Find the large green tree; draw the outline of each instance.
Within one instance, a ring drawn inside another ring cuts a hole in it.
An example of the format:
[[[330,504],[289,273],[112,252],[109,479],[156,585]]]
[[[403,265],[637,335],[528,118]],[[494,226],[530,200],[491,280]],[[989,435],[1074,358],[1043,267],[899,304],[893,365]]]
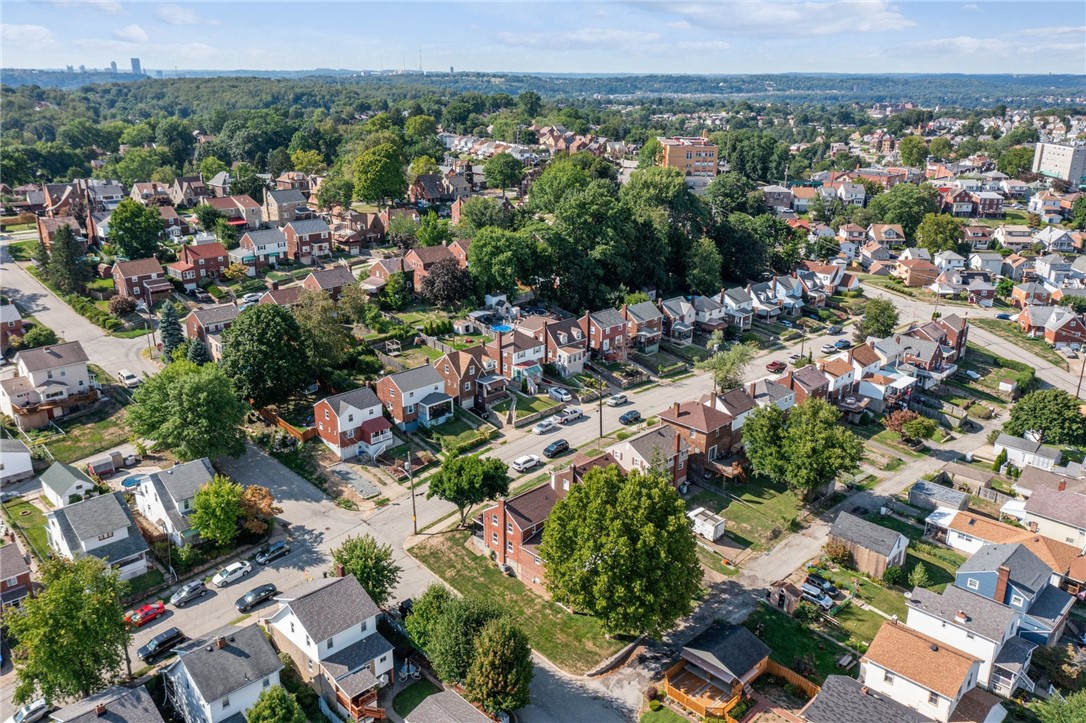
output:
[[[241,485],[222,475],[215,475],[211,482],[207,483],[196,492],[193,501],[193,511],[190,517],[192,527],[197,530],[202,538],[220,546],[229,546],[239,533],[238,523],[244,515],[242,500],[244,493]]]
[[[162,341],[162,358],[167,364],[171,361],[172,353],[184,342],[184,336],[179,317],[178,307],[173,301],[167,300],[160,313],[159,328]]]
[[[576,485],[554,506],[544,529],[540,555],[546,562],[546,585],[554,600],[575,610],[594,615],[608,633],[661,635],[692,610],[702,577],[696,554],[696,545],[683,502],[671,484],[669,473],[655,470],[645,473],[635,470],[626,475],[616,466],[588,471],[580,485]]]
[[[109,242],[118,248],[120,254],[130,259],[152,258],[157,251],[164,231],[157,209],[144,206],[133,199],[126,199],[121,201],[110,217],[109,228]]]
[[[39,696],[55,701],[83,697],[106,687],[127,661],[126,651],[131,639],[131,630],[125,622],[121,600],[130,586],[99,558],[88,556],[71,561],[54,557],[41,565],[39,579],[43,586],[36,596],[25,599],[21,607],[5,611],[5,621],[12,639],[16,641],[13,658],[16,670],[15,702],[22,703]]]
[[[840,424],[840,412],[825,400],[813,398],[793,407],[787,415],[773,404],[754,411],[744,423],[743,432],[747,455],[756,471],[788,486],[804,497],[820,487],[834,480],[841,472],[854,468],[863,459],[864,449],[860,439]]]
[[[300,326],[290,311],[275,304],[261,304],[244,311],[224,333],[223,369],[233,382],[241,398],[251,400],[257,408],[282,400],[313,378],[308,347]]]
[[[938,210],[938,193],[935,187],[927,184],[921,185],[909,183],[900,183],[871,200],[868,207],[874,219],[882,223],[891,224],[900,224],[907,239],[913,240],[917,228],[925,216]]]
[[[527,705],[530,699],[529,686],[534,673],[528,636],[508,617],[490,621],[481,631],[475,641],[475,654],[465,679],[465,692],[468,699],[474,701],[491,714],[519,709]]]
[[[354,193],[357,198],[381,204],[390,199],[404,198],[407,188],[403,159],[399,150],[392,143],[383,143],[363,151],[356,159],[353,165]]]
[[[497,199],[480,196],[472,196],[462,203],[458,228],[464,229],[469,233],[474,233],[483,228],[490,227],[508,228],[511,224],[511,216]]]
[[[245,718],[248,723],[306,723],[306,717],[294,694],[290,693],[281,685],[273,685],[261,691],[255,702],[245,713]]]
[[[341,545],[332,551],[333,566],[342,566],[347,574],[353,575],[378,606],[383,607],[390,597],[399,580],[402,569],[393,559],[392,547],[388,545],[381,545],[370,535],[365,534],[358,536],[348,536]]]
[[[554,212],[565,197],[582,189],[592,180],[589,172],[573,161],[571,156],[561,156],[551,162],[531,185],[528,200],[529,206],[534,210],[544,213]]]
[[[337,315],[337,307],[328,294],[322,291],[306,290],[300,294],[293,313],[303,336],[303,340],[307,353],[309,366],[323,378],[341,366],[351,342],[350,336]]]
[[[127,420],[129,427],[134,434],[154,440],[157,447],[172,450],[182,461],[227,454],[238,456],[244,452],[244,435],[241,428],[248,410],[247,405],[237,398],[233,384],[218,366],[209,364],[200,366],[186,359],[179,359],[146,380],[134,394],[135,404],[128,409]]]
[[[481,294],[496,292],[513,294],[519,283],[532,284],[537,280],[551,277],[553,261],[553,248],[530,230],[515,232],[492,226],[488,226],[479,230],[468,249],[469,272],[475,283],[477,291]]]
[[[1038,434],[1044,443],[1059,445],[1077,445],[1086,444],[1086,419],[1080,411],[1080,402],[1069,393],[1059,389],[1047,389],[1029,393],[1020,399],[1011,409],[1009,418],[1003,428],[1005,433],[1017,436],[1030,432]]]
[[[1033,148],[1022,146],[1007,149],[1000,155],[997,165],[999,171],[1013,177],[1019,177],[1026,173],[1031,171],[1034,156],[1034,152]]]
[[[502,152],[494,155],[485,161],[484,170],[488,187],[501,189],[504,198],[506,188],[517,186],[523,174],[523,164],[509,153]]]
[[[505,462],[493,457],[481,457],[477,455],[449,456],[444,460],[440,469],[431,479],[426,498],[437,497],[452,503],[458,508],[461,526],[465,526],[467,513],[471,506],[508,494],[509,485],[508,468]]]
[[[898,153],[902,163],[907,166],[923,169],[928,155],[928,148],[923,138],[919,136],[911,135],[901,139],[898,145]]]
[[[55,234],[47,254],[48,261],[43,271],[44,277],[62,294],[82,293],[93,275],[93,270],[85,255],[83,245],[69,226],[60,226]]]
[[[703,199],[707,208],[716,222],[721,223],[725,221],[734,213],[756,213],[758,209],[752,209],[750,196],[757,186],[747,178],[734,172],[729,172],[716,176],[707,186]]]
[[[349,180],[338,176],[326,178],[319,186],[316,196],[318,206],[323,209],[331,209],[337,206],[346,208],[350,206],[353,195],[353,183]]]
[[[899,321],[899,313],[894,303],[888,299],[878,298],[872,298],[865,303],[863,316],[856,325],[854,336],[857,342],[864,342],[870,336],[884,338],[892,334]]]
[[[486,598],[456,598],[445,603],[439,616],[434,620],[429,632],[429,643],[426,649],[427,655],[437,676],[444,682],[460,682],[464,681],[475,657],[477,637],[487,624],[503,615],[502,611],[493,600]]]
[[[425,652],[428,649],[432,631],[448,603],[454,598],[449,589],[440,583],[435,583],[426,588],[423,594],[414,600],[411,614],[403,621],[414,646]]]
[[[916,230],[916,246],[927,249],[933,256],[942,251],[956,251],[963,244],[962,229],[961,223],[951,215],[932,213],[925,216]]]
[[[1079,690],[1064,697],[1051,697],[1030,706],[1030,710],[1034,713],[1041,723],[1080,723],[1086,719],[1086,690]]]
[[[692,246],[688,255],[687,282],[691,291],[701,295],[714,295],[720,292],[722,283],[721,272],[723,262],[722,257],[714,241],[702,235]]]
[[[449,227],[449,222],[439,218],[435,212],[431,210],[421,218],[420,225],[416,232],[416,237],[420,246],[436,246],[446,244],[453,239]]]
[[[1071,215],[1069,221],[1073,228],[1078,229],[1086,229],[1086,195],[1081,195],[1073,201]]]
[[[697,368],[708,372],[712,375],[716,389],[721,392],[742,386],[745,380],[744,376],[746,371],[757,352],[757,347],[749,344],[734,344],[726,349],[718,351],[709,357],[697,363]]]

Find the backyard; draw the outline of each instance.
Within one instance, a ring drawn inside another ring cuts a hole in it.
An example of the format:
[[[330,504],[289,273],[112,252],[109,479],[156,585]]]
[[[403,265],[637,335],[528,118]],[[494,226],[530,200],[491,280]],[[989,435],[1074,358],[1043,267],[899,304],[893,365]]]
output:
[[[771,659],[802,674],[797,668],[796,661],[806,661],[812,665],[814,672],[806,672],[805,677],[820,685],[828,675],[846,675],[850,674],[837,667],[836,662],[842,655],[851,652],[811,633],[808,628],[793,618],[760,602],[756,609],[742,624],[754,632],[759,623],[763,624],[761,638],[771,649]],[[858,666],[854,666],[851,671],[855,672]]]
[[[575,675],[581,675],[622,648],[623,640],[606,638],[597,620],[587,615],[574,615],[530,591],[519,581],[503,574],[496,566],[465,548],[470,534],[464,530],[434,535],[410,549],[409,553],[462,595],[488,598],[503,605],[521,625],[529,637],[532,647],[554,664]]]
[[[1007,380],[1016,382],[1019,395],[1026,392],[1033,386],[1036,374],[1034,369],[1029,365],[1000,357],[986,350],[969,343],[967,356],[960,365],[963,369],[973,371],[981,375],[980,379],[971,381],[966,374],[956,379],[957,383],[964,385],[975,393],[986,391],[1000,398],[1009,398],[1010,394],[999,389],[1000,382]]]
[[[12,527],[21,531],[29,541],[31,550],[39,560],[44,560],[50,549],[46,529],[46,522],[45,515],[40,508],[28,501],[19,501],[17,502],[4,504],[3,508]]]
[[[426,698],[438,692],[438,688],[428,680],[420,679],[405,688],[395,695],[393,702],[393,709],[400,717],[406,717]]]
[[[793,492],[771,483],[765,477],[755,476],[745,483],[727,484],[722,492],[714,490],[702,490],[686,502],[689,508],[704,507],[716,513],[721,513],[727,521],[726,534],[744,546],[757,550],[769,549],[795,523],[801,510],[800,502]]]
[[[72,463],[118,446],[126,442],[129,436],[125,423],[125,410],[116,402],[110,399],[102,402],[93,410],[68,420],[61,420],[56,423],[64,431],[64,435],[52,437],[46,444],[56,461]]]

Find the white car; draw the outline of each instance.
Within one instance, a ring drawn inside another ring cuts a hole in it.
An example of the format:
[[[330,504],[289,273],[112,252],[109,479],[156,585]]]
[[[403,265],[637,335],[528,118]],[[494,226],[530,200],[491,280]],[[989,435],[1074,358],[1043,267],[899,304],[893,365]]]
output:
[[[568,402],[572,400],[572,396],[566,389],[559,387],[551,387],[548,392],[549,396],[559,402]]]
[[[981,379],[982,375],[975,371],[971,370],[965,370],[964,372],[967,377],[975,381]]]
[[[830,354],[834,353],[838,351],[836,347],[832,344],[828,343],[821,346],[821,352],[824,354]]]
[[[231,564],[223,568],[213,577],[212,582],[216,587],[221,588],[242,578],[250,572],[252,568],[251,564],[247,561],[240,561]]]
[[[258,303],[262,295],[261,293],[256,292],[248,293],[241,297],[241,302],[247,305],[252,304]]]
[[[541,435],[553,431],[557,426],[554,418],[550,417],[540,421],[533,428],[533,433]]]
[[[24,706],[13,713],[13,715],[6,719],[4,723],[32,723],[42,720],[49,711],[49,706],[44,699],[38,699]]]
[[[626,395],[621,393],[617,393],[609,397],[607,401],[607,406],[613,407],[617,407],[625,404],[628,400]]]
[[[539,457],[532,454],[519,457],[512,462],[512,468],[518,472],[525,472],[539,465],[541,461]]]
[[[584,415],[580,408],[570,407],[561,411],[557,416],[559,423],[567,423],[576,420],[581,419]]]
[[[129,370],[125,369],[120,369],[118,372],[118,376],[121,383],[128,388],[134,388],[140,385],[141,381],[138,376]]]

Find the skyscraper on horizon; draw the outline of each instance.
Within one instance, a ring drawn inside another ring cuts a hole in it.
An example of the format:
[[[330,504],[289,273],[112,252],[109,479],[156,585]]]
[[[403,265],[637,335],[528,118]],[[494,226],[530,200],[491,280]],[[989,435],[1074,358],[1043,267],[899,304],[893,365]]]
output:
[[[117,65],[116,61],[111,61],[110,66],[111,72],[116,73],[117,71]]]
[[[131,65],[132,73],[138,75],[142,75],[141,63],[139,58],[131,58]]]

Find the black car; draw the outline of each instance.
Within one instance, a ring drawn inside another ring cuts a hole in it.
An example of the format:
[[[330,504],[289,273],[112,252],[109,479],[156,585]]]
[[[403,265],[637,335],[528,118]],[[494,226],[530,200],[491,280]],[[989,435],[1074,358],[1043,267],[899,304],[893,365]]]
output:
[[[290,553],[290,549],[286,542],[281,540],[262,546],[258,551],[254,559],[258,564],[265,565],[273,561]]]
[[[176,627],[172,627],[152,638],[146,645],[140,647],[137,651],[138,657],[144,662],[149,664],[153,663],[156,659],[164,655],[185,640],[183,633]]]
[[[569,450],[569,442],[563,439],[559,439],[548,445],[543,451],[543,455],[548,458],[552,458]]]
[[[240,598],[235,602],[235,606],[239,612],[246,612],[253,607],[278,594],[278,590],[274,584],[265,584],[253,589]]]
[[[624,425],[630,425],[635,424],[641,421],[641,413],[635,410],[631,410],[620,416],[618,421]]]
[[[838,590],[830,581],[816,574],[809,574],[806,579],[806,583],[813,585],[821,589],[832,598],[836,597]]]

